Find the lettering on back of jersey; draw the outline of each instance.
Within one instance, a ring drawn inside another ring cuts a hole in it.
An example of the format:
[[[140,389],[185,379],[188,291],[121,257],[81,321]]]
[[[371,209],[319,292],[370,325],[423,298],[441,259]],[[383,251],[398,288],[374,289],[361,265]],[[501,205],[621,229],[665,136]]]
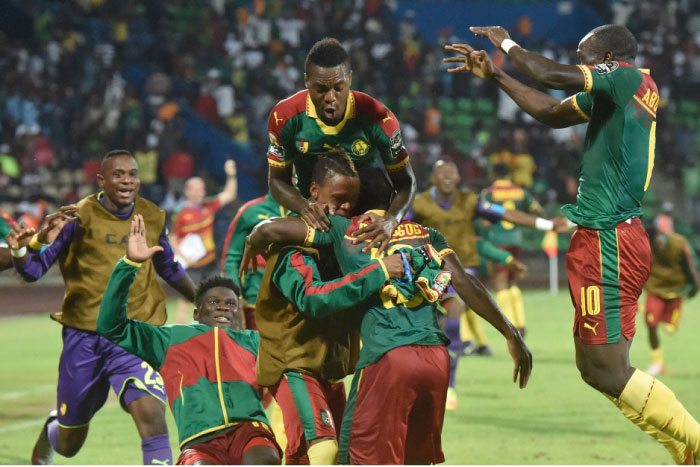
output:
[[[595,70],[600,74],[605,74],[610,73],[616,70],[619,66],[618,62],[610,62],[606,63],[598,64],[594,65]]]

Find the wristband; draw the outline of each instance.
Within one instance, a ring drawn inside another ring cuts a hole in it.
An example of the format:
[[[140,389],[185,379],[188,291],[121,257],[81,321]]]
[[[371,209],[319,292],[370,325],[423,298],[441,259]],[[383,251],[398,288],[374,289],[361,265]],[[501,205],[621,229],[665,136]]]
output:
[[[38,234],[35,234],[31,239],[29,245],[30,248],[36,251],[39,251],[45,244],[38,240]]]
[[[18,249],[10,249],[10,252],[13,258],[21,258],[25,256],[27,252],[27,248],[23,246],[24,247],[22,247]]]
[[[538,217],[535,222],[535,228],[538,230],[548,231],[553,229],[554,225],[553,221],[544,218]]]
[[[402,283],[400,284],[410,283],[413,281],[413,277],[411,273],[410,265],[406,255],[400,250],[398,251],[402,258],[404,265],[404,274],[406,277],[406,282],[397,279],[397,282]]]
[[[505,39],[501,42],[500,47],[503,52],[507,54],[512,47],[516,46],[520,47],[518,44],[509,38],[508,38],[506,39]]]

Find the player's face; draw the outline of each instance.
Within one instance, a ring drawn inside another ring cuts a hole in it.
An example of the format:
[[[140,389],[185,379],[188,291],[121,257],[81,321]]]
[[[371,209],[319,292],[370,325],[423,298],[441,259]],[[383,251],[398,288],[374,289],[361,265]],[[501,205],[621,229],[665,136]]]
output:
[[[345,111],[350,90],[352,74],[345,65],[339,65],[335,67],[328,68],[320,67],[316,65],[310,65],[308,74],[305,74],[305,82],[306,86],[309,91],[309,95],[318,116],[325,124],[333,126],[339,123],[343,118]]]
[[[241,317],[238,307],[238,298],[232,289],[225,287],[213,287],[206,291],[204,295],[200,300],[198,307],[194,312],[194,319],[202,324],[227,328],[238,330],[242,329]]]
[[[108,159],[103,166],[100,174],[98,174],[98,183],[107,199],[113,206],[108,206],[121,210],[131,206],[139,190],[140,182],[138,167],[135,159],[128,155],[117,155]]]
[[[577,54],[582,65],[593,65],[605,62],[605,56],[596,51],[593,45],[595,42],[593,33],[588,33],[580,42],[577,50]]]
[[[194,178],[187,181],[185,188],[185,196],[188,201],[193,204],[198,205],[202,204],[206,194],[205,184],[204,181],[198,178]]]
[[[459,183],[460,179],[459,173],[455,165],[451,163],[444,163],[435,167],[431,180],[432,183],[441,194],[446,195],[452,194],[456,189]]]
[[[313,182],[310,187],[311,196],[316,202],[328,204],[331,208],[335,210],[335,214],[344,217],[349,218],[353,212],[359,198],[360,186],[359,177],[354,177],[336,174],[320,184]]]

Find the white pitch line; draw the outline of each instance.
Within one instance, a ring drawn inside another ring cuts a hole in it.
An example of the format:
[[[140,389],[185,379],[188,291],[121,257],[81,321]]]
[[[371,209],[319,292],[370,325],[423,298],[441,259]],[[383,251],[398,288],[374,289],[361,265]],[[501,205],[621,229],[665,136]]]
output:
[[[0,393],[0,400],[9,400],[16,399],[32,394],[42,392],[47,392],[51,390],[55,390],[57,385],[53,384],[54,385],[39,385],[31,387],[23,391]]]

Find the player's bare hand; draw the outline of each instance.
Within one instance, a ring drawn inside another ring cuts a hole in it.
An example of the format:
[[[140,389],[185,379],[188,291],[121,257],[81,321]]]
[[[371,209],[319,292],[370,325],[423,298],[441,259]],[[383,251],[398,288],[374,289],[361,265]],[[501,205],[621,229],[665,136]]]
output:
[[[455,63],[460,66],[446,70],[450,73],[463,72],[470,72],[482,79],[487,80],[492,78],[496,69],[487,53],[484,50],[476,51],[470,46],[466,44],[453,44],[451,45],[446,45],[445,49],[463,55],[460,57],[453,57],[442,59],[446,63]]]
[[[163,251],[162,247],[158,245],[149,248],[147,244],[145,223],[141,214],[136,214],[131,222],[130,231],[127,246],[127,251],[126,256],[129,260],[140,263],[144,262],[151,258],[156,253]]]
[[[554,224],[553,231],[557,233],[565,233],[573,230],[577,226],[565,217],[551,219]]]
[[[476,36],[488,38],[495,46],[500,48],[502,42],[506,39],[510,38],[508,31],[502,27],[498,26],[491,26],[487,27],[469,27],[470,31],[474,33]]]
[[[76,221],[78,217],[74,215],[78,212],[78,207],[74,205],[69,205],[59,208],[59,211],[48,216],[44,220],[37,236],[38,241],[44,244],[48,244],[53,243],[65,226],[69,223]]]
[[[330,210],[329,205],[324,203],[308,203],[304,209],[299,213],[304,221],[306,221],[309,225],[317,230],[324,232],[328,232],[330,225],[330,220],[327,218],[329,213],[333,214]]]
[[[525,344],[518,331],[515,329],[513,335],[507,338],[507,342],[508,350],[514,362],[513,382],[519,381],[519,387],[522,389],[526,387],[532,370],[532,366],[533,366],[531,353]]]
[[[227,160],[224,165],[224,170],[227,176],[230,177],[235,177],[237,173],[237,168],[236,164],[234,160]]]
[[[391,279],[401,279],[405,273],[403,260],[400,254],[397,253],[383,257],[382,260]]]
[[[238,271],[239,278],[243,278],[250,268],[254,274],[258,268],[257,258],[259,254],[265,256],[266,251],[264,247],[257,246],[251,242],[251,235],[247,235],[245,245],[243,256],[239,268],[239,273]]]
[[[359,220],[359,225],[366,224],[351,235],[355,237],[354,244],[365,242],[366,244],[361,251],[368,253],[373,247],[377,247],[376,255],[379,255],[385,251],[388,246],[392,234],[398,223],[395,218],[388,216],[380,216],[374,213],[365,213]]]
[[[25,222],[18,222],[13,225],[5,240],[10,249],[19,249],[28,246],[32,237],[36,232],[35,228],[30,228]]]
[[[509,263],[507,264],[507,268],[514,272],[521,278],[525,276],[527,272],[528,269],[526,265],[520,261],[516,259],[514,259]]]

